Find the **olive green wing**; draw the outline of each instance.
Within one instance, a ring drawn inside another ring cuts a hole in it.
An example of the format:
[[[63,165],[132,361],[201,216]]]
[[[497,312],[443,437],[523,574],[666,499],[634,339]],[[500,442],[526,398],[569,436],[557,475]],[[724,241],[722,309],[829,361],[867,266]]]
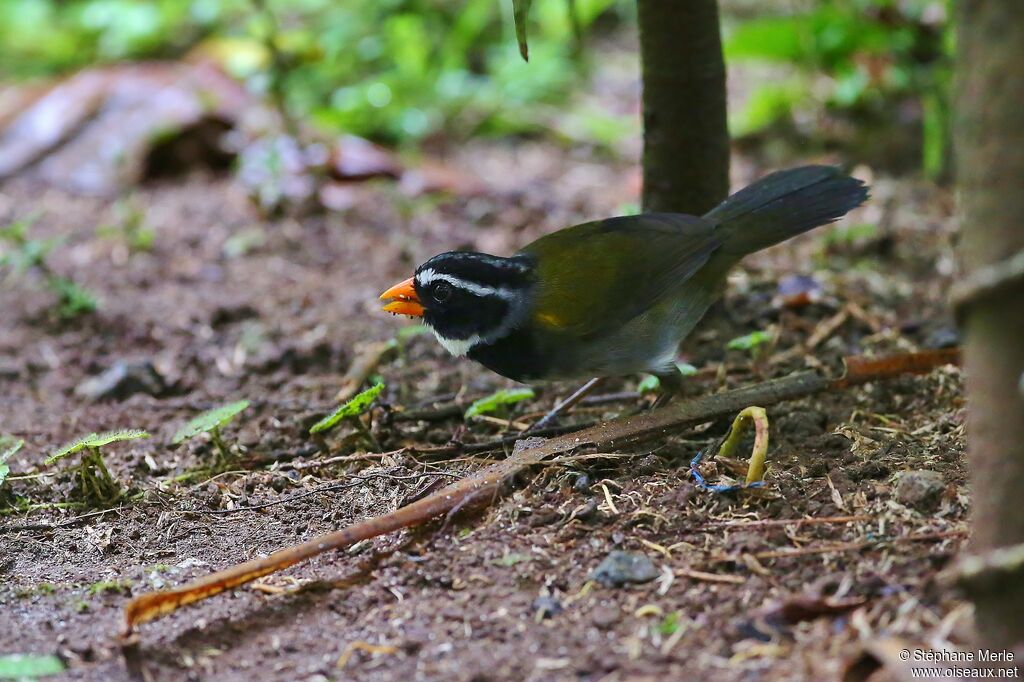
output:
[[[693,276],[722,243],[712,224],[696,217],[678,214],[646,214],[615,218],[578,225],[545,236],[524,247],[519,253],[534,256],[537,260],[536,304],[533,311],[534,323],[550,331],[571,333],[580,337],[590,337],[617,328],[654,305],[677,285]]]

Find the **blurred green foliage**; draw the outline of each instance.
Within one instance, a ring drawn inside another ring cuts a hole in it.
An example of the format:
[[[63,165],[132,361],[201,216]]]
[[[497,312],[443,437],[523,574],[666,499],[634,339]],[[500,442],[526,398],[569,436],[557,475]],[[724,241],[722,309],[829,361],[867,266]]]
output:
[[[738,23],[732,28],[725,43],[726,59],[785,64],[794,67],[792,77],[769,80],[756,87],[749,97],[746,107],[732,116],[732,134],[740,136],[761,131],[801,110],[824,110],[841,113],[861,123],[897,118],[906,113],[905,103],[914,104],[922,132],[922,167],[933,176],[945,171],[949,134],[949,94],[952,70],[953,32],[949,18],[951,0],[820,0],[801,13],[763,15]]]
[[[531,388],[513,388],[511,389],[501,389],[489,395],[474,401],[465,412],[464,416],[467,420],[473,417],[497,412],[500,413],[516,403],[532,399],[536,396]]]
[[[631,123],[590,106],[567,113],[563,105],[584,80],[590,63],[603,57],[597,49],[582,49],[582,40],[600,33],[596,25],[634,24],[636,0],[252,0],[0,0],[0,79],[46,76],[91,64],[130,59],[202,57],[213,59],[256,91],[270,95],[295,120],[311,121],[326,132],[348,132],[390,143],[418,144],[438,137],[458,141],[477,135],[543,132],[560,139],[609,146],[636,132]],[[948,155],[952,37],[950,0],[793,0],[789,2],[721,0],[727,31],[725,47],[729,63],[754,62],[783,65],[778,77],[762,78],[732,117],[732,132],[740,137],[770,130],[779,122],[799,120],[814,141],[833,133],[821,114],[838,115],[883,147],[890,143],[874,130],[909,117],[919,134],[921,164],[931,176],[944,172]],[[530,63],[521,60],[512,6],[517,5],[524,19],[522,37],[529,33]]]
[[[463,137],[479,133],[526,132],[542,128],[543,105],[563,102],[586,72],[586,61],[576,39],[601,16],[615,19],[632,11],[633,0],[535,0],[530,17],[532,60],[528,65],[518,55],[510,3],[487,0],[0,0],[0,78],[41,76],[108,61],[198,54],[215,59],[258,91],[277,94],[293,117],[311,120],[329,130],[340,130],[391,142],[418,141],[440,133]]]
[[[141,203],[133,197],[117,201],[113,207],[114,218],[111,222],[98,225],[96,229],[97,236],[121,243],[132,252],[147,252],[153,249],[157,233],[146,223],[146,213]]]
[[[47,259],[51,251],[63,241],[59,238],[49,239],[38,239],[29,233],[35,218],[28,218],[0,227],[0,285],[9,275],[24,276],[33,271],[38,272],[42,277],[47,289],[56,295],[54,310],[58,318],[68,320],[96,311],[99,306],[97,297],[72,279],[59,275],[52,269]]]

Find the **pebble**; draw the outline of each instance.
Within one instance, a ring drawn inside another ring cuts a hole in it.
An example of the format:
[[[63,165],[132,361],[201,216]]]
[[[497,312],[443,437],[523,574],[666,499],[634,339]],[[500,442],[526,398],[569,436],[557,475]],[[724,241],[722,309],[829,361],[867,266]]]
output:
[[[913,470],[901,473],[896,488],[896,500],[902,504],[920,511],[933,511],[937,508],[946,485],[942,475],[938,472],[930,470]]]
[[[92,400],[122,400],[139,393],[155,396],[163,394],[167,387],[163,378],[148,360],[130,362],[119,360],[101,374],[85,379],[75,389],[75,394],[80,397]]]
[[[608,608],[600,608],[592,615],[592,621],[595,626],[603,630],[610,629],[621,620],[621,613],[615,606]]]
[[[658,577],[659,573],[652,561],[646,555],[617,550],[611,552],[590,574],[590,578],[607,587],[620,587],[628,583],[645,583],[653,580]]]
[[[549,618],[560,614],[564,609],[563,605],[555,598],[548,596],[540,596],[535,599],[532,605],[535,612],[540,614],[540,619]]]
[[[930,331],[927,335],[924,341],[925,348],[932,349],[940,349],[956,347],[960,344],[961,338],[958,330],[952,326],[941,326]]]

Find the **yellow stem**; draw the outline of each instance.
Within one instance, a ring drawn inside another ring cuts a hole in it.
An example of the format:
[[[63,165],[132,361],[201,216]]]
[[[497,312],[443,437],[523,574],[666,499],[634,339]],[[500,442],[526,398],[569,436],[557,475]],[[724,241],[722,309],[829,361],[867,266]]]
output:
[[[718,453],[720,457],[732,458],[742,439],[752,423],[755,428],[755,438],[750,458],[746,480],[747,485],[764,480],[765,463],[768,446],[768,420],[764,407],[750,406],[741,411],[735,419],[725,440],[722,444]]]

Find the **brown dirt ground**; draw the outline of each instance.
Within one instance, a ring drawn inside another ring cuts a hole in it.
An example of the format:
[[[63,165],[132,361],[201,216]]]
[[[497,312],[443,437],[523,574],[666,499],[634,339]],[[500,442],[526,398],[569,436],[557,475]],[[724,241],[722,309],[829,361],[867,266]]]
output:
[[[66,235],[51,264],[103,297],[101,312],[70,324],[51,319],[49,295],[30,277],[6,282],[0,290],[0,430],[28,441],[12,462],[12,490],[35,505],[64,501],[71,488],[66,474],[41,466],[49,450],[82,433],[125,427],[146,428],[153,438],[108,448],[107,464],[136,496],[107,513],[59,526],[84,511],[38,508],[0,516],[0,652],[57,652],[69,663],[65,679],[118,680],[129,677],[115,640],[129,596],[183,582],[388,510],[439,473],[463,476],[481,465],[471,457],[424,455],[425,446],[495,439],[502,427],[461,418],[402,422],[393,411],[470,400],[509,383],[465,361],[451,360],[429,336],[410,337],[402,353],[378,367],[388,387],[371,420],[379,450],[342,431],[328,439],[329,454],[305,435],[310,424],[330,407],[342,375],[363,341],[389,339],[403,323],[378,313],[377,294],[437,251],[463,247],[505,253],[549,230],[611,213],[636,197],[631,164],[526,141],[514,145],[472,144],[447,162],[488,182],[494,192],[473,199],[406,198],[389,183],[360,184],[354,208],[327,216],[267,221],[257,218],[232,182],[202,174],[138,189],[133,196],[157,236],[154,252],[132,254],[94,231],[114,216],[108,202],[69,196],[20,180],[0,186],[0,223],[37,212],[39,235]],[[148,679],[287,680],[354,679],[817,679],[834,677],[862,641],[889,634],[920,641],[964,641],[970,629],[970,609],[936,580],[965,540],[967,501],[960,372],[951,366],[924,377],[905,378],[773,407],[768,496],[752,498],[698,492],[685,474],[689,458],[721,437],[728,423],[713,423],[629,450],[640,458],[577,461],[544,468],[481,515],[328,555],[142,627],[140,655]],[[843,226],[818,231],[748,260],[718,308],[683,346],[683,356],[704,372],[691,381],[693,394],[746,384],[819,362],[834,367],[842,355],[919,349],[952,332],[943,301],[954,268],[951,194],[928,184],[860,170],[874,185],[874,200],[843,224],[880,224],[876,238],[828,244]],[[173,386],[170,395],[91,404],[74,397],[74,386],[120,359],[149,359]],[[174,430],[201,410],[242,397],[254,404],[226,434],[237,445],[241,465],[214,476],[201,474],[213,457],[208,442],[169,445]],[[645,553],[663,574],[654,582],[615,589],[589,583],[588,574],[613,548]],[[794,624],[772,622],[771,605],[809,593],[864,599],[856,610]],[[938,470],[948,485],[936,509],[921,513],[895,500],[897,474],[912,469]],[[812,273],[823,286],[823,301],[795,311],[771,303],[780,277]],[[777,346],[757,362],[723,347],[733,337],[770,326],[779,332]],[[850,302],[862,308],[810,354],[787,354]],[[571,387],[548,386],[512,416],[529,422]],[[611,417],[635,407],[636,400],[580,409],[568,421]],[[756,525],[758,520],[867,515],[849,523]],[[299,467],[328,455],[392,453],[323,467]],[[766,170],[738,155],[734,180],[741,185]],[[291,498],[358,474],[378,474],[352,487]],[[244,233],[259,243],[244,255],[228,257],[224,245]],[[385,646],[380,653],[347,650],[359,642]],[[797,548],[805,553],[775,559],[764,553]],[[541,619],[537,599],[561,608]],[[636,386],[633,378],[604,387],[615,392]]]

